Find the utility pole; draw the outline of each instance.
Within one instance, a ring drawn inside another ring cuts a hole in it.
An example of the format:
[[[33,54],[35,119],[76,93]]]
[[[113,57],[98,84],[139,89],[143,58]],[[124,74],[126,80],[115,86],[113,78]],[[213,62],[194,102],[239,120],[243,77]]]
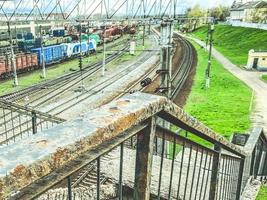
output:
[[[103,40],[103,55],[102,70],[102,76],[106,75],[105,74],[106,66],[106,51],[105,53],[106,49],[106,46],[105,41],[106,43],[105,39],[106,41],[106,21],[105,23],[104,29]]]
[[[15,57],[13,49],[12,38],[10,26],[10,22],[8,20],[7,24],[8,28],[9,39],[10,41],[11,57],[11,62],[13,70],[14,82],[14,86],[18,86],[18,81],[16,69],[16,64]]]
[[[171,80],[172,60],[172,45],[173,25],[173,20],[169,19],[167,20],[163,20],[161,23],[160,39],[161,53],[160,61],[161,63],[161,69],[156,73],[159,73],[161,78],[160,81],[160,86],[158,89],[161,93],[169,99],[171,98],[172,91],[171,90]],[[159,120],[158,123],[162,124],[162,126],[168,129],[170,128],[170,124],[169,123],[165,121]],[[168,146],[168,142],[165,141],[165,151],[164,153],[167,157],[169,149]]]
[[[82,38],[81,40],[82,33],[81,35],[82,31],[81,22],[79,22],[79,37],[80,47],[79,62],[80,73],[81,79],[81,84],[80,88],[82,92],[83,90],[84,92],[85,88],[83,80],[83,73],[82,58]]]
[[[210,79],[211,63],[212,50],[213,42],[213,36],[214,28],[214,24],[211,24],[209,30],[209,37],[210,35],[209,42],[209,50],[208,65],[206,71],[206,88],[209,88],[210,86]]]
[[[42,27],[40,24],[40,30],[41,44],[42,59],[42,78],[46,78],[46,73],[45,62],[44,49],[43,44],[44,44],[42,31]]]

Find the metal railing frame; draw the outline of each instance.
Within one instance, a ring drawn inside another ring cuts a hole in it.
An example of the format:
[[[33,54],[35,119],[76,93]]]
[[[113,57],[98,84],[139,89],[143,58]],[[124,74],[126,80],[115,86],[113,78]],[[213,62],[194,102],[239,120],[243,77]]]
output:
[[[118,196],[122,200],[123,182],[122,172],[123,168],[123,151],[126,141],[130,139],[131,147],[136,146],[136,155],[135,176],[133,192],[134,199],[149,200],[151,195],[151,176],[153,155],[155,155],[155,141],[161,139],[162,141],[161,150],[157,155],[161,157],[159,179],[159,183],[156,195],[158,199],[170,199],[172,192],[173,168],[175,160],[176,145],[181,145],[183,149],[182,154],[181,167],[183,164],[184,152],[185,148],[189,148],[190,152],[187,166],[186,185],[188,184],[189,170],[191,163],[194,168],[194,174],[198,172],[198,179],[196,183],[192,184],[189,190],[186,186],[183,192],[180,188],[181,174],[182,166],[180,172],[177,195],[177,199],[180,199],[182,194],[185,200],[189,191],[189,199],[197,199],[197,195],[201,195],[199,199],[204,199],[208,196],[210,200],[219,199],[234,199],[239,200],[250,175],[256,177],[260,175],[266,177],[267,173],[265,168],[254,167],[256,164],[266,166],[267,164],[266,153],[267,141],[262,129],[258,128],[253,130],[246,145],[243,150],[237,146],[232,149],[232,144],[217,138],[210,137],[192,127],[164,111],[163,111],[134,126],[108,141],[103,143],[88,151],[82,154],[62,167],[57,169],[46,176],[34,182],[30,185],[20,190],[18,194],[14,195],[9,199],[34,199],[41,195],[59,183],[63,180],[67,180],[68,196],[69,200],[73,199],[72,190],[71,178],[75,173],[93,162],[97,162],[97,184],[96,188],[97,192],[97,199],[100,199],[100,158],[116,147],[120,147],[121,152],[120,157],[120,170],[118,182],[119,189]],[[165,147],[165,140],[174,143],[174,153],[172,159],[172,168],[170,174],[170,181],[168,196],[162,194],[161,188],[163,164],[166,158],[163,153]],[[173,125],[193,134],[213,144],[213,147],[207,147],[194,141],[190,138],[166,129],[156,124],[156,117],[160,117]],[[196,158],[193,164],[191,160],[192,156],[192,151],[196,151],[196,157],[201,153],[201,160],[199,165],[199,169],[196,169]],[[192,192],[194,184],[196,185],[196,191],[194,197]],[[235,180],[234,174],[237,174],[237,180]],[[133,141],[132,137],[136,137],[136,141]],[[261,150],[256,146],[262,146]],[[209,189],[206,188],[209,183]],[[202,180],[199,179],[202,175]]]

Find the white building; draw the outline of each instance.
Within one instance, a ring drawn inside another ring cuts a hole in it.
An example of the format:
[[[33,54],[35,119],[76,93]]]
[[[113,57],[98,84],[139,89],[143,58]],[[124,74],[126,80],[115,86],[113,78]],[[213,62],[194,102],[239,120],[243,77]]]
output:
[[[267,71],[267,51],[260,51],[250,50],[249,52],[247,65],[247,69],[256,69],[262,71]]]
[[[267,0],[246,0],[244,1],[234,1],[233,6],[232,4],[230,12],[231,10],[230,20],[232,21],[251,22],[262,23],[266,23],[267,21]]]

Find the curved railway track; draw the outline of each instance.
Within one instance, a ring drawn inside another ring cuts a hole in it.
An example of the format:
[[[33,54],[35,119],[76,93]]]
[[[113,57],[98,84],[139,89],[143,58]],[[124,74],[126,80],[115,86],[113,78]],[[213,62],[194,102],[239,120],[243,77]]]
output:
[[[193,61],[195,54],[193,46],[186,40],[181,37],[178,34],[174,36],[178,38],[182,48],[182,52],[183,58],[180,60],[178,69],[173,75],[172,80],[172,99],[176,98],[180,92],[183,86],[189,75],[194,63]],[[78,173],[72,183],[72,186],[78,188],[86,188],[96,185],[96,168],[95,163],[90,163]],[[119,75],[115,75],[109,80],[104,81],[97,86],[93,87],[89,90],[84,93],[79,94],[79,98],[78,103],[88,98],[98,92],[104,89],[108,85],[115,80],[119,78]],[[60,114],[78,102],[73,100],[78,97],[73,98],[73,97],[64,102],[58,107],[52,109],[47,113]],[[144,79],[144,78],[153,76],[152,80],[156,80],[155,72],[159,64],[157,64],[147,73],[138,80]],[[122,95],[126,92],[133,90],[143,90],[144,88],[140,87],[139,82],[137,82],[121,94],[116,97],[117,98]],[[135,141],[133,137],[125,142],[125,146],[129,148],[134,148]],[[101,176],[101,184],[109,183],[112,184],[107,177]],[[36,107],[43,105],[44,98],[41,102],[40,100],[43,99],[39,97],[35,102],[40,102],[35,104]],[[147,56],[137,62],[136,62],[134,66],[137,66],[145,60],[149,58],[150,55]],[[68,87],[68,80],[62,80],[62,86]],[[112,151],[105,156],[105,159],[109,159],[110,156],[112,156]],[[121,72],[125,74],[129,73],[126,69]],[[48,86],[53,87],[53,82],[52,83]],[[52,92],[51,97],[54,96]]]
[[[172,82],[172,95],[171,100],[175,99],[179,94],[192,69],[194,65],[195,50],[191,43],[177,34],[175,34],[174,37],[178,38],[180,43],[181,43],[182,49],[182,55],[184,55],[182,59],[179,63],[179,67],[175,73],[174,74],[171,80]],[[90,183],[89,179],[91,179],[91,186],[96,184],[97,183],[93,180],[97,180],[96,179],[94,164],[89,164],[89,165],[80,171],[76,177],[72,184],[73,187],[79,187],[84,188],[88,187],[88,183]],[[125,146],[128,148],[135,148],[136,137],[133,137],[125,141]],[[155,71],[156,67],[152,69],[147,73],[147,74],[142,77],[142,79],[153,76],[152,80],[155,80],[157,76],[155,76]],[[131,85],[133,86],[126,91],[135,90],[144,90],[144,88],[140,87],[139,82],[138,83]],[[112,151],[105,155],[106,160],[107,159],[111,156],[112,156]],[[108,180],[108,178],[101,177],[103,178],[100,180]],[[123,95],[123,94],[116,97],[118,98]],[[159,63],[157,66],[158,67]]]

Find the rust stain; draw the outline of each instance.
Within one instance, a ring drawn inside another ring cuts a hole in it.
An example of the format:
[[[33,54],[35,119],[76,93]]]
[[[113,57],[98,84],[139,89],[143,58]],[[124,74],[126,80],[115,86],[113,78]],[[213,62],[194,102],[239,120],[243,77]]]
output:
[[[36,142],[36,145],[39,147],[46,147],[48,143],[48,141],[46,140],[40,140]]]
[[[108,109],[111,111],[109,112],[116,113],[120,111],[121,110],[117,107],[112,107]]]
[[[130,102],[130,100],[120,100],[115,103],[119,106],[125,106],[129,104]]]
[[[11,173],[13,175],[16,177],[17,176],[21,176],[26,174],[24,173],[28,170],[27,169],[24,165],[20,164],[16,166]]]

